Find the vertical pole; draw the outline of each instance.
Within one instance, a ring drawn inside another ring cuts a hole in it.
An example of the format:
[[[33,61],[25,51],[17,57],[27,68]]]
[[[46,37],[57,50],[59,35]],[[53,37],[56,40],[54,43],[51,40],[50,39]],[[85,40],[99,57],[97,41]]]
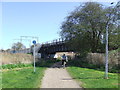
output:
[[[15,44],[14,42],[14,53],[16,53],[16,49]]]
[[[34,73],[35,71],[35,43],[34,45]]]
[[[37,42],[39,42],[39,38],[37,36]]]
[[[29,46],[29,53],[31,53],[31,40],[28,41],[30,41]]]
[[[20,41],[22,44],[22,37],[21,35]]]
[[[20,39],[20,43],[22,43],[22,38],[21,35],[19,41]]]
[[[106,27],[106,50],[105,63],[105,79],[108,79],[108,24]]]

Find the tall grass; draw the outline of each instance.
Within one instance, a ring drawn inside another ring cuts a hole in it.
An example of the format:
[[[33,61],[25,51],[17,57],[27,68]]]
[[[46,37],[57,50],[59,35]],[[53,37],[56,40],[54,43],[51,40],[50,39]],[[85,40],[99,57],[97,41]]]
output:
[[[105,70],[105,54],[99,53],[88,53],[88,55],[87,56],[83,58],[83,57],[78,59],[72,60],[68,62],[68,65],[74,66],[85,67],[94,69]],[[119,50],[112,50],[114,51],[110,51],[109,54],[109,61],[108,59],[109,63],[109,72],[119,72],[119,65],[118,64],[120,63],[118,63],[120,59],[120,57],[118,51]]]
[[[98,65],[92,64],[85,61],[83,60],[85,59],[78,59],[76,60],[69,60],[69,63],[68,61],[67,66],[73,66],[85,68],[96,69],[94,70],[104,71],[105,69],[105,65],[99,65],[101,64]],[[109,67],[109,72],[114,73],[118,73],[119,71],[119,67],[111,67],[113,68]]]
[[[14,54],[10,53],[0,53],[0,54],[2,57],[2,65],[5,64],[12,64],[25,63],[32,63],[33,61],[33,56],[29,54],[17,53]]]

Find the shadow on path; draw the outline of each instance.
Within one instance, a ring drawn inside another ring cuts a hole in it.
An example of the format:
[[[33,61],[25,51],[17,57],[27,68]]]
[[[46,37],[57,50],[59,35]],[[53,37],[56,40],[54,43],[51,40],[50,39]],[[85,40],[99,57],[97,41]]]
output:
[[[61,63],[63,62],[59,61],[61,62],[58,62],[52,65],[50,68],[63,68],[62,64]]]

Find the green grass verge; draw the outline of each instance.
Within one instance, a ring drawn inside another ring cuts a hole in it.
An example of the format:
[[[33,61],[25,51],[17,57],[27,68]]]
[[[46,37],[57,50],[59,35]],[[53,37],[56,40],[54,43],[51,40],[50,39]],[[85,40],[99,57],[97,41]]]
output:
[[[81,81],[82,83],[82,87],[85,88],[118,88],[118,74],[113,73],[109,73],[109,79],[104,79],[104,72],[102,71],[100,71],[92,69],[85,68],[75,67],[67,67],[67,71],[69,72],[72,77],[78,81]]]
[[[2,65],[2,69],[12,69],[17,68],[28,67],[32,67],[34,65],[30,64],[8,64],[6,65]]]
[[[2,73],[2,88],[40,88],[42,77],[43,79],[44,72],[47,67],[49,67],[56,62],[58,61],[54,60],[43,60],[41,61],[36,63],[36,71],[34,74],[33,69],[34,69],[31,63],[31,65],[29,64],[20,64],[14,65],[16,64],[12,65],[7,65],[3,66],[5,70],[6,68],[11,70]],[[18,67],[23,69],[18,70],[14,70],[14,68],[19,68]],[[22,68],[24,67],[28,67],[28,66],[32,68]]]
[[[2,88],[36,88],[40,87],[40,83],[44,73],[45,68],[43,67],[37,67],[36,70],[35,74],[33,71],[33,68],[28,69],[24,69],[13,71],[13,70],[5,72],[2,73]]]
[[[2,89],[2,73],[0,71],[0,90]]]

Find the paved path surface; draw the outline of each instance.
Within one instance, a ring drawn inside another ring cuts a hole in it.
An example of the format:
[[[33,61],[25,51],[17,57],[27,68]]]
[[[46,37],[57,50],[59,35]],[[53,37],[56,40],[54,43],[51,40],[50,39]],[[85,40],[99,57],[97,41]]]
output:
[[[77,82],[73,80],[70,76],[66,70],[67,69],[63,69],[61,66],[61,62],[59,62],[55,64],[50,68],[48,68],[45,72],[45,74],[43,78],[41,88],[81,88],[78,83],[75,83]]]

